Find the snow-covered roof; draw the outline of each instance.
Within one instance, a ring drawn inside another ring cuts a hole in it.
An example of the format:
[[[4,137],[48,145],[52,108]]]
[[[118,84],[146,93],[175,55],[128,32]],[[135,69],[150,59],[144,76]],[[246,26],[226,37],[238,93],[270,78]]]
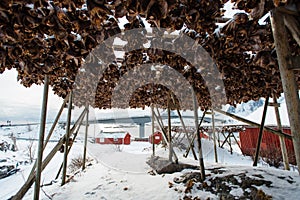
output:
[[[125,137],[127,133],[128,132],[101,132],[103,133],[99,133],[97,136],[97,137],[102,138],[125,138]]]

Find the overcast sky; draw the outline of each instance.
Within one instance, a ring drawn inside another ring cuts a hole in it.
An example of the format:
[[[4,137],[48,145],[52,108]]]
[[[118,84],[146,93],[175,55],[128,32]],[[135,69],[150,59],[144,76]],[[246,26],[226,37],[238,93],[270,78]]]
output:
[[[17,74],[16,70],[12,69],[13,70],[7,70],[2,74],[0,76],[0,112],[0,124],[9,120],[13,122],[25,122],[39,121],[40,115],[40,111],[42,100],[43,86],[34,85],[30,88],[26,88],[20,84],[17,80]],[[59,109],[62,99],[54,95],[51,89],[49,93],[49,102],[48,100],[49,114],[50,118],[53,118],[53,114]]]
[[[2,74],[0,74],[0,124],[6,124],[7,120],[11,120],[13,124],[14,123],[24,123],[39,122],[40,118],[42,100],[43,90],[43,86],[36,85],[32,85],[30,88],[26,88],[20,84],[17,80],[17,74],[16,70],[12,69],[13,70],[7,70]],[[96,119],[116,117],[123,117],[137,115],[150,115],[150,110],[148,109],[145,110],[139,109],[132,111],[115,109],[113,110],[103,110],[95,109],[90,108],[90,119]],[[49,122],[53,121],[60,107],[63,102],[63,99],[55,95],[54,94],[51,88],[49,88],[49,93],[47,117]],[[76,108],[73,111],[73,120],[80,114],[83,108]],[[61,121],[64,121],[66,117],[66,108],[61,119]]]

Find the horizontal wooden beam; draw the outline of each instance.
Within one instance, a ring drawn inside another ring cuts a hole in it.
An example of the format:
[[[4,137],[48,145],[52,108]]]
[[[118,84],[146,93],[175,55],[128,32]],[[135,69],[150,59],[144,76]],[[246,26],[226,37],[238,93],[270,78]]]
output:
[[[286,7],[277,7],[276,10],[284,14],[286,14],[296,16],[300,16],[299,12],[297,10],[293,10]]]
[[[260,127],[260,124],[256,123],[246,119],[240,117],[233,114],[227,112],[220,109],[215,108],[214,111],[215,109],[215,111],[228,116],[232,117],[232,118],[245,123],[252,126],[256,127]],[[281,136],[283,136],[288,139],[292,139],[292,136],[283,132],[280,130],[275,130],[271,128],[264,126],[264,130],[275,134]]]
[[[268,106],[279,107],[280,107],[280,104],[279,103],[269,102]]]

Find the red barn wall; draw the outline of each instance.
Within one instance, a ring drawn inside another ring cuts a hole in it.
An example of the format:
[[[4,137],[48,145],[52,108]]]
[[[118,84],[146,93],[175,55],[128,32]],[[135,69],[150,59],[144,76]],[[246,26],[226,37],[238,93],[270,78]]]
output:
[[[129,145],[131,142],[131,135],[128,133],[127,133],[124,138],[101,138],[103,139],[97,138],[96,137],[95,142],[101,144],[122,144]]]
[[[246,127],[246,131],[240,133],[239,132],[241,145],[242,153],[246,155],[252,156],[255,152],[256,147],[258,138],[259,130],[259,128],[253,127]],[[270,149],[275,147],[276,148],[280,149],[280,145],[279,136],[269,132],[265,131],[264,130],[263,135],[261,147],[261,150],[265,150],[268,148]],[[285,139],[285,141],[290,163],[294,163],[295,157],[293,144],[292,140],[288,139]],[[284,128],[283,131],[288,134],[292,134],[290,128]]]

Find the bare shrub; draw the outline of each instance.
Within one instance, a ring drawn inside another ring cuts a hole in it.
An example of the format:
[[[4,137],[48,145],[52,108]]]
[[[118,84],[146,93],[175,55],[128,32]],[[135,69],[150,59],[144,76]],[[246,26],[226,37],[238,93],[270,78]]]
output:
[[[34,144],[34,140],[31,139],[26,147],[27,153],[26,153],[29,158],[30,163],[34,162],[33,161],[36,149],[35,145]]]
[[[76,171],[82,167],[83,165],[83,157],[80,155],[79,155],[76,157],[71,159],[71,161],[68,167],[71,173],[75,172]],[[91,161],[90,157],[89,159],[88,157],[86,160],[86,163]]]

